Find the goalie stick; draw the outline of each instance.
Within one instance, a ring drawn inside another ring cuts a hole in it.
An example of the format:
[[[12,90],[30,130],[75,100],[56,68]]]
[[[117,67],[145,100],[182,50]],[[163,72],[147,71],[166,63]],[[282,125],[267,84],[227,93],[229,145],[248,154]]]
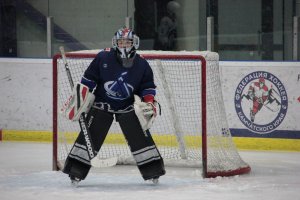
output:
[[[101,159],[96,156],[97,154],[92,143],[91,136],[86,120],[85,115],[85,113],[80,114],[79,123],[81,131],[80,133],[84,134],[85,142],[87,147],[88,153],[92,167],[108,167],[113,166],[117,164],[118,159],[117,157],[113,157],[105,159]],[[62,47],[61,45],[60,50],[63,62],[67,75],[68,79],[71,89],[73,89],[74,85],[73,79],[71,73],[66,57],[64,49],[63,45]]]

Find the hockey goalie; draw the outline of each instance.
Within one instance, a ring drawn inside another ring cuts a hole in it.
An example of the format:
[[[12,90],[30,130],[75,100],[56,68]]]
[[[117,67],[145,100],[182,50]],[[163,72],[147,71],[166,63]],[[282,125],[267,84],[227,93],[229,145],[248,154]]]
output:
[[[118,122],[130,148],[133,157],[144,180],[151,180],[156,183],[159,177],[165,174],[164,162],[153,140],[149,130],[151,127],[157,114],[157,104],[155,99],[156,91],[152,70],[146,60],[136,53],[139,46],[139,38],[133,31],[127,28],[122,28],[115,33],[112,39],[112,48],[105,49],[96,56],[84,73],[80,83],[75,86],[71,96],[63,109],[64,115],[70,120],[77,121],[82,114],[86,113],[86,120],[88,124],[91,145],[89,145],[82,130],[78,136],[66,160],[63,172],[69,175],[73,184],[85,179],[88,174],[91,167],[91,156],[89,156],[89,149],[93,148],[93,152],[99,152],[109,130],[114,118]]]

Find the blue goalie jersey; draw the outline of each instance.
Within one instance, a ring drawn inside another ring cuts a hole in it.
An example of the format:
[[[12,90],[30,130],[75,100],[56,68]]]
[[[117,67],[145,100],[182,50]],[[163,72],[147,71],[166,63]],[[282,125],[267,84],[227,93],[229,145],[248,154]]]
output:
[[[96,97],[94,105],[102,110],[115,113],[133,111],[134,94],[143,97],[149,94],[155,96],[156,92],[154,83],[153,72],[148,62],[138,54],[136,54],[132,67],[128,68],[123,67],[122,64],[118,62],[115,50],[113,49],[106,49],[98,53],[85,72],[80,82],[89,87],[91,92],[93,90]]]

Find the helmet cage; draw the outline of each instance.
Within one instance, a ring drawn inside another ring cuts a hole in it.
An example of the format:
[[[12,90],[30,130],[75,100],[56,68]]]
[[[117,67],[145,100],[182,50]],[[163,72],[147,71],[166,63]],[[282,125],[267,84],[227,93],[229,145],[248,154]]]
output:
[[[120,57],[120,58],[125,59],[133,58],[135,55],[135,53],[139,46],[139,37],[135,35],[135,33],[131,30],[127,28],[124,28],[117,31],[112,39],[112,45],[113,47],[117,52]],[[125,40],[125,44],[126,43],[131,45],[119,46],[118,41],[120,41],[121,40]],[[127,42],[127,43],[126,42],[126,40],[129,41],[127,40],[131,41],[131,44]]]

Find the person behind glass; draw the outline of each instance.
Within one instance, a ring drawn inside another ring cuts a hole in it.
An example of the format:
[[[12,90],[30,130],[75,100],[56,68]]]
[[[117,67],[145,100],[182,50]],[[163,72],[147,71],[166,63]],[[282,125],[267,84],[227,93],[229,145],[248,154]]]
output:
[[[125,27],[118,30],[114,35],[112,39],[112,48],[107,48],[98,53],[84,73],[80,83],[76,84],[80,89],[74,90],[72,96],[75,98],[80,97],[84,89],[88,89],[89,93],[92,97],[87,104],[92,105],[91,108],[79,108],[76,113],[71,115],[74,118],[70,118],[70,113],[66,112],[65,115],[71,120],[76,121],[82,112],[88,113],[87,118],[91,135],[91,139],[96,152],[101,151],[101,147],[103,143],[114,118],[119,124],[126,139],[138,168],[144,180],[148,180],[157,181],[159,177],[165,174],[164,162],[153,140],[149,130],[157,114],[157,103],[155,99],[156,91],[156,86],[154,82],[153,72],[148,62],[138,54],[136,52],[139,46],[139,37],[130,29]],[[83,134],[79,134],[66,160],[63,172],[69,175],[72,182],[74,181],[78,182],[85,179],[91,167],[86,144]],[[68,105],[70,108],[74,105]]]
[[[162,17],[155,37],[153,50],[177,50],[177,44],[176,40],[177,36],[177,24],[176,13],[180,7],[179,3],[178,3],[174,1],[170,1],[167,5],[167,12],[166,16]]]

